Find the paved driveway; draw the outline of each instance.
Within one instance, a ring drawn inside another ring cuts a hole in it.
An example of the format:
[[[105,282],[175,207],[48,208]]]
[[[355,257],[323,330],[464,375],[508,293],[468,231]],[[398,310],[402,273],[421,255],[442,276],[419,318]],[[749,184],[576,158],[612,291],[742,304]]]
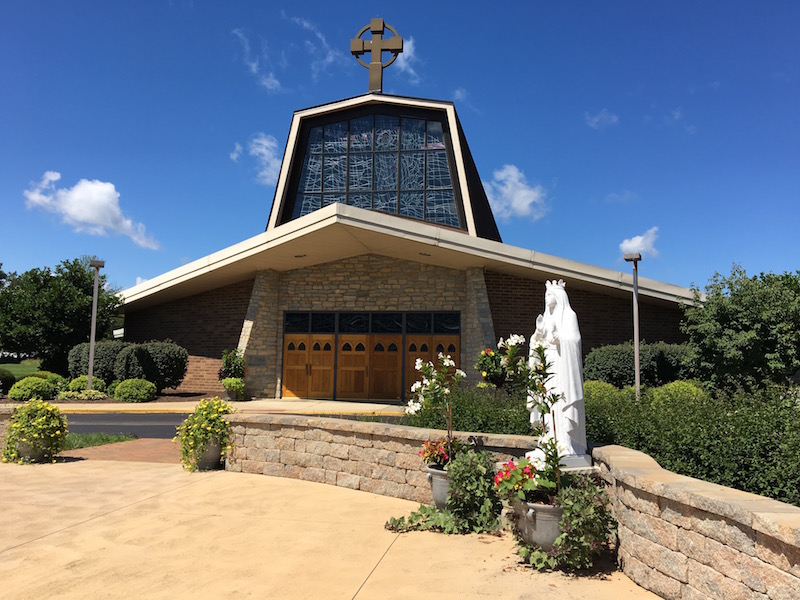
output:
[[[31,466],[0,464],[0,597],[9,599],[74,598],[361,598],[527,598],[613,600],[656,598],[617,572],[602,578],[571,578],[558,574],[538,574],[518,565],[511,537],[453,536],[418,532],[398,535],[382,528],[388,517],[406,514],[417,506],[412,502],[326,485],[258,475],[222,472],[188,473],[175,464],[90,459]]]

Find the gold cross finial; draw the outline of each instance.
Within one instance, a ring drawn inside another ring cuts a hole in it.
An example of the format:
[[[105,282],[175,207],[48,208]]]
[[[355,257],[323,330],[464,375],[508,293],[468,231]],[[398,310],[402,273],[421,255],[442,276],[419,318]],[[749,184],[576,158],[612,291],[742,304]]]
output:
[[[392,26],[385,24],[383,18],[376,18],[371,20],[370,24],[361,29],[355,38],[351,40],[351,52],[361,65],[369,69],[369,92],[382,92],[383,69],[392,64],[403,49],[403,40]],[[390,52],[393,56],[384,64],[382,60],[382,52]],[[369,51],[371,55],[369,64],[363,61],[360,56]],[[382,38],[386,27],[395,35],[386,39]],[[361,37],[368,29],[372,35],[370,40],[362,40]]]

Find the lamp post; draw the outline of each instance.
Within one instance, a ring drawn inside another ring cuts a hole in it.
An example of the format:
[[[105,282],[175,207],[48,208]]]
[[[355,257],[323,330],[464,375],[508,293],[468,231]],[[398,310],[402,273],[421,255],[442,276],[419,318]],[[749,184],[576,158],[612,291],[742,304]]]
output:
[[[642,258],[641,253],[625,253],[624,260],[633,264],[633,316],[634,338],[635,377],[636,401],[640,401],[641,391],[640,366],[639,318],[638,309],[638,263]]]
[[[92,310],[90,339],[88,372],[87,383],[87,390],[92,390],[93,363],[94,357],[94,352],[96,329],[96,320],[98,297],[99,275],[99,270],[104,267],[104,261],[95,259],[90,261],[90,267],[95,269]]]

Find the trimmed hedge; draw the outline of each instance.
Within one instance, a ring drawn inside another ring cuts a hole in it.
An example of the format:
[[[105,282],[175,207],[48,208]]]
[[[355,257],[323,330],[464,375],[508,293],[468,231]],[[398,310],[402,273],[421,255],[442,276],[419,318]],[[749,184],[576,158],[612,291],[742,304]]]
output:
[[[11,400],[25,402],[33,398],[38,398],[44,400],[52,400],[56,394],[56,390],[55,386],[44,378],[35,376],[30,376],[20,380],[13,385],[9,391],[8,395]]]
[[[7,394],[16,381],[14,374],[7,370],[0,367],[0,397]]]
[[[774,388],[749,394],[741,392],[714,397],[694,383],[678,381],[656,388],[643,390],[641,401],[637,403],[632,387],[618,390],[599,382],[585,382],[585,396],[588,439],[592,442],[618,444],[647,453],[666,469],[682,474],[772,498],[800,506],[800,462],[796,459],[800,443],[800,388]]]
[[[642,386],[660,386],[672,381],[692,379],[693,375],[688,361],[689,349],[686,344],[670,344],[663,342],[650,344],[644,343],[640,344],[640,369]],[[635,363],[634,346],[631,341],[623,344],[603,346],[591,350],[585,359],[584,368],[585,380],[595,380],[607,382],[619,388],[635,384]]]
[[[117,356],[114,369],[115,379],[122,380],[137,378],[145,379],[154,383],[159,394],[163,389],[177,387],[184,379],[188,363],[188,353],[186,349],[170,341],[159,342],[153,341],[142,344],[132,344],[123,349]]]
[[[103,340],[95,342],[95,348],[93,370],[93,376],[98,376],[105,381],[112,381],[115,377],[115,362],[119,353],[130,344],[120,340]],[[68,365],[70,377],[74,379],[82,375],[88,375],[89,349],[89,342],[84,342],[73,347],[68,356]]]
[[[87,389],[88,381],[88,375],[81,375],[70,382],[68,387],[69,391],[78,392],[84,391]],[[93,374],[92,381],[92,389],[103,393],[106,389],[106,385],[103,379]]]
[[[115,398],[120,401],[127,402],[148,402],[154,400],[156,396],[156,388],[153,383],[139,378],[125,380],[119,383],[115,390]]]
[[[450,396],[452,407],[452,422],[454,430],[461,431],[506,434],[531,435],[535,433],[531,427],[530,414],[526,407],[526,397],[521,394],[508,394],[501,390],[465,386],[454,388]],[[446,429],[446,422],[442,410],[430,408],[423,408],[414,415],[407,415],[402,419],[402,424],[418,427],[440,429]]]

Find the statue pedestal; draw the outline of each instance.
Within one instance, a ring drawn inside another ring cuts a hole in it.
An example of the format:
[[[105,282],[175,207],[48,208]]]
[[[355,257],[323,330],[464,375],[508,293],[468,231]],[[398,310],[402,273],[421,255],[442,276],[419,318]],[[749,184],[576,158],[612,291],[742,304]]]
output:
[[[565,468],[591,468],[593,464],[592,459],[590,455],[569,455],[561,457],[561,465]]]

